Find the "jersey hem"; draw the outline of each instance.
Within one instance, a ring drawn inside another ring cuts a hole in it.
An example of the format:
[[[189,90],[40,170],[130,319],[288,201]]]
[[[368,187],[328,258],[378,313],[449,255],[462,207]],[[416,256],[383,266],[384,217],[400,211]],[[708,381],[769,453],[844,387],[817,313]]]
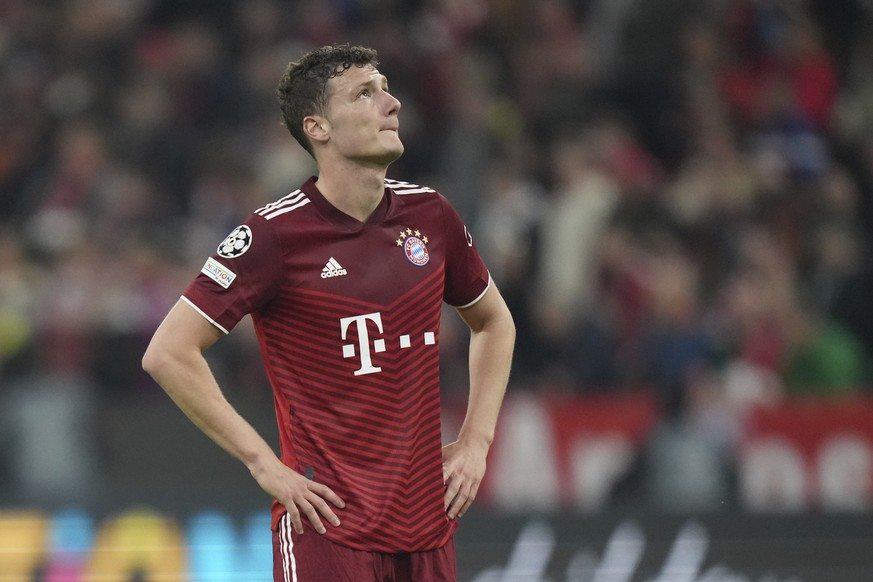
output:
[[[458,528],[458,520],[449,521],[447,528],[438,535],[430,535],[431,543],[422,543],[418,545],[411,545],[399,543],[393,544],[374,544],[360,543],[342,538],[336,538],[332,535],[332,530],[328,529],[325,534],[320,534],[326,542],[351,550],[363,552],[386,554],[425,552],[437,550],[444,547],[453,540]],[[282,505],[276,502],[281,511],[278,515],[273,517],[270,530],[284,536],[283,527],[287,530],[287,535],[291,535],[291,524],[288,512]],[[303,524],[305,531],[315,534],[314,527],[304,519]]]
[[[183,300],[202,316],[213,325],[221,331],[226,335],[229,335],[229,330],[226,329],[213,319],[209,316],[189,299],[182,294],[181,299]]]
[[[492,279],[489,272],[489,277],[488,282],[485,288],[476,298],[469,302],[463,305],[453,306],[457,309],[464,309],[470,307],[480,301],[485,294],[492,285]]]

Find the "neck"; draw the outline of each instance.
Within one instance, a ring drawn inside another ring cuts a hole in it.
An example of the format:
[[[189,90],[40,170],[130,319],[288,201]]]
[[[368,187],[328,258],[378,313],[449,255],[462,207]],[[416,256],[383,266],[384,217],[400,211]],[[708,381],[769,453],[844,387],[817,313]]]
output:
[[[318,189],[331,204],[344,213],[362,222],[366,220],[378,206],[384,194],[384,183],[387,167],[368,167],[346,164],[344,165],[328,165],[329,170],[320,170],[317,183]]]

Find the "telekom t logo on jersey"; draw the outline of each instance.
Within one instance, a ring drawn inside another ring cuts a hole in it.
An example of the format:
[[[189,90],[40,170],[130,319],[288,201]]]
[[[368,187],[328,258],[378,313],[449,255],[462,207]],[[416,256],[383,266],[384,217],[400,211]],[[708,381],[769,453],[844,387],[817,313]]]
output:
[[[383,326],[380,312],[348,317],[340,319],[341,338],[346,341],[350,327],[354,323],[356,328],[358,341],[357,345],[361,364],[360,368],[353,373],[356,376],[381,372],[381,367],[375,366],[372,360],[372,354],[384,352],[386,348],[386,342],[384,338],[374,339],[371,343],[368,322],[372,322],[379,334],[383,333]],[[344,358],[351,358],[356,356],[355,344],[351,343],[342,346]],[[411,347],[411,337],[407,334],[399,336],[399,347],[403,349]],[[435,332],[424,332],[423,337],[424,345],[435,345]]]

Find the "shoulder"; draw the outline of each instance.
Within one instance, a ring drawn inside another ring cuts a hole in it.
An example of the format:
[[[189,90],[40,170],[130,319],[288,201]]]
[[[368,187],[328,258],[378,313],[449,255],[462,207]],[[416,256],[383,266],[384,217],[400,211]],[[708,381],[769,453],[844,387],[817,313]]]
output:
[[[242,255],[251,247],[262,252],[279,249],[283,246],[281,241],[290,234],[298,230],[294,225],[299,223],[300,219],[309,212],[300,210],[308,205],[310,201],[309,197],[302,191],[298,189],[279,199],[255,210],[245,219],[243,223],[236,227],[219,246],[218,251],[219,256],[230,258]]]
[[[390,179],[385,178],[385,186],[393,191],[397,195],[401,197],[405,200],[423,200],[435,198],[442,198],[441,194],[431,187],[398,180]]]
[[[447,198],[437,190],[431,187],[408,182],[390,179],[385,179],[385,186],[391,190],[398,198],[401,203],[408,206],[428,206],[432,208],[435,206],[441,207],[452,206]]]
[[[269,233],[278,240],[291,236],[300,231],[303,225],[309,223],[313,220],[313,209],[315,205],[311,204],[312,198],[302,189],[296,189],[288,194],[255,210],[249,217],[246,223],[254,229]]]
[[[311,201],[309,197],[302,189],[298,189],[283,197],[260,208],[254,211],[252,217],[259,217],[266,221],[272,221],[280,217],[292,217],[294,212],[308,205]]]

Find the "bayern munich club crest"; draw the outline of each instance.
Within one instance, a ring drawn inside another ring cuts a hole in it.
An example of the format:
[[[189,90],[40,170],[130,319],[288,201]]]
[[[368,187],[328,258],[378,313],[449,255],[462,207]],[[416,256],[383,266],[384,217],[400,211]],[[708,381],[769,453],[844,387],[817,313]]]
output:
[[[429,253],[427,249],[428,238],[419,231],[408,228],[399,232],[399,238],[395,241],[397,245],[402,248],[408,260],[416,266],[423,266],[427,264],[429,260]]]

